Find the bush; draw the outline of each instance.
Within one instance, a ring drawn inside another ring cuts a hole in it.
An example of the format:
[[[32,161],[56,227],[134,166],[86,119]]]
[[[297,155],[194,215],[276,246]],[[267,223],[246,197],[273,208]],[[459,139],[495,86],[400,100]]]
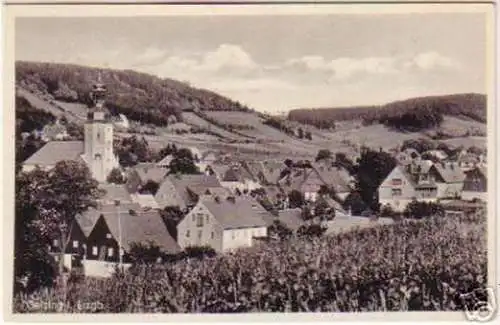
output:
[[[424,217],[435,216],[444,216],[444,209],[442,205],[435,203],[431,202],[427,203],[428,202],[422,202],[414,200],[414,201],[410,202],[406,208],[405,207],[404,216],[407,218],[414,218],[419,219]]]
[[[212,257],[216,256],[216,252],[212,247],[208,246],[189,246],[191,247],[186,247],[186,248],[183,255],[188,258],[191,258],[202,259],[206,257]]]
[[[320,237],[326,232],[327,228],[322,226],[318,224],[314,224],[310,225],[304,225],[299,228],[297,232],[298,236],[301,237],[310,237],[308,238],[316,237]]]
[[[109,183],[120,184],[124,184],[125,182],[125,178],[123,175],[123,174],[119,168],[113,168],[107,178],[107,182]]]

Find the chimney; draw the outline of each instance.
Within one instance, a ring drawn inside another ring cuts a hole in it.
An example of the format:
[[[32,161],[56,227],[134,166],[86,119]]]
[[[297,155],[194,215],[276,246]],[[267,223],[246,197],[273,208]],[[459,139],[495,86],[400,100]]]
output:
[[[220,197],[219,196],[215,196],[214,199],[214,200],[216,203],[220,203]]]
[[[227,198],[227,202],[228,201],[232,203],[235,204],[235,197],[233,196],[228,196]]]

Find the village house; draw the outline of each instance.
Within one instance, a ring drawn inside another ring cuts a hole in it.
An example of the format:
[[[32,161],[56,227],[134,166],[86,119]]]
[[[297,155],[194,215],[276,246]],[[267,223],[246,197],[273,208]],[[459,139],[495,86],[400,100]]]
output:
[[[230,190],[232,193],[236,193],[238,190],[240,193],[249,192],[260,188],[263,186],[255,179],[254,179],[253,175],[248,172],[248,170],[239,164],[235,164],[226,170],[224,174],[221,179],[221,185],[226,188]]]
[[[114,121],[114,126],[119,130],[126,131],[130,129],[130,123],[127,117],[123,114],[118,114]]]
[[[69,135],[66,128],[63,124],[61,124],[59,120],[56,120],[55,123],[51,124],[47,124],[43,129],[41,133],[41,139],[46,142],[53,141],[59,141],[67,139]]]
[[[465,175],[455,162],[449,162],[445,163],[441,163],[433,164],[429,171],[429,175],[436,185],[438,190],[437,197],[440,199],[456,199],[461,197],[464,185]]]
[[[459,155],[457,162],[458,162],[458,165],[464,172],[475,168],[480,166],[482,164],[481,157],[478,155],[471,153],[467,153],[467,152]]]
[[[98,203],[100,205],[114,205],[117,200],[123,204],[129,204],[133,203],[133,200],[125,185],[121,184],[99,184],[99,188],[105,192],[103,196],[99,198]]]
[[[351,187],[348,180],[346,180],[347,177],[342,175],[342,172],[336,167],[331,167],[320,164],[312,164],[311,167],[295,168],[291,168],[287,174],[277,182],[283,188],[286,193],[290,193],[292,190],[296,190],[302,193],[306,201],[315,202],[319,196],[320,189],[325,188],[335,193],[341,200],[345,200],[351,191]]]
[[[127,180],[126,184],[129,192],[134,193],[140,191],[143,186],[149,181],[152,181],[156,183],[160,184],[167,175],[168,169],[160,167],[153,163],[140,163],[128,170],[127,175]]]
[[[219,154],[214,151],[210,150],[209,150],[202,153],[195,162],[195,164],[202,173],[206,173],[208,169],[207,168],[219,162],[221,158]]]
[[[140,207],[144,209],[159,209],[159,206],[154,197],[154,195],[150,194],[146,194],[134,193],[130,195],[132,200],[132,202],[139,204]]]
[[[312,164],[312,166],[318,174],[319,177],[329,189],[333,190],[336,196],[343,201],[345,200],[347,196],[351,193],[354,180],[344,168],[328,166],[323,164]]]
[[[398,153],[397,153],[395,157],[399,164],[405,165],[409,164],[415,160],[419,161],[421,156],[418,151],[412,148],[406,148],[406,149]]]
[[[174,158],[175,157],[171,154],[168,154],[158,162],[156,163],[156,167],[162,168],[166,170],[169,168],[171,163]]]
[[[197,203],[199,196],[206,194],[215,188],[221,188],[222,186],[214,175],[209,175],[197,174],[195,175],[179,174],[167,176],[161,183],[155,196],[155,199],[161,209],[168,207],[178,206],[182,211],[186,211],[193,207]]]
[[[418,164],[416,163],[409,164],[405,166],[398,164],[389,174],[380,185],[378,189],[379,203],[383,206],[389,206],[395,211],[402,212],[411,201],[416,200],[431,202],[437,201],[437,196],[438,190],[437,186],[429,175],[429,170],[433,163],[425,161]]]
[[[254,237],[267,237],[267,224],[264,219],[262,208],[254,207],[251,200],[245,197],[237,197],[231,196],[226,198],[207,196],[202,196],[198,203],[184,218],[177,226],[177,236],[178,244],[184,249],[191,246],[209,246],[218,252],[224,252],[243,247],[248,247],[252,246]]]
[[[89,276],[110,276],[113,272],[115,267],[121,262],[124,267],[129,267],[132,261],[130,253],[134,244],[158,246],[163,254],[174,255],[181,251],[174,239],[170,236],[159,212],[155,210],[142,210],[138,204],[131,204],[109,205],[94,209],[90,209],[83,214],[77,216],[77,221],[86,239],[81,245],[82,262],[85,274]]]
[[[302,210],[299,208],[290,209],[280,210],[278,216],[273,219],[269,220],[268,224],[271,226],[275,219],[276,220],[283,224],[287,228],[292,231],[293,234],[296,234],[299,229],[306,224],[306,223],[302,217]]]
[[[422,153],[422,156],[427,155],[433,156],[434,157],[438,159],[436,160],[442,161],[448,158],[448,155],[442,150],[429,150]]]
[[[465,172],[465,178],[464,182],[462,195],[462,199],[471,201],[474,200],[480,200],[486,202],[488,198],[487,185],[487,169],[480,167],[475,168]]]
[[[51,141],[46,143],[43,147],[23,162],[22,168],[25,173],[33,170],[37,167],[43,170],[50,170],[56,166],[57,162],[65,160],[72,160],[84,163],[84,161],[81,156],[84,150],[84,143],[81,141]]]

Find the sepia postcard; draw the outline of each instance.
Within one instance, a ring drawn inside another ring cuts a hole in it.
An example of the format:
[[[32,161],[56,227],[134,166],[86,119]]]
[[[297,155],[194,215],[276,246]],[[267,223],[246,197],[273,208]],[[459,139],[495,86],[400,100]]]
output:
[[[495,87],[495,5],[487,2],[358,3],[158,3],[137,4],[11,1],[4,7],[3,134],[3,294],[5,319],[12,321],[110,321],[232,322],[435,321],[494,322],[498,313],[498,229],[496,196],[497,122]]]

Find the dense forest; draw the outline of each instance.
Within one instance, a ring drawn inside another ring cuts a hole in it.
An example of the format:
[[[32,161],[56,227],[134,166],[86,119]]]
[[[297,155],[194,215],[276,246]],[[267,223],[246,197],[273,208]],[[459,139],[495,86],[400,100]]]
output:
[[[476,121],[486,123],[486,95],[471,93],[469,94],[459,94],[440,96],[419,97],[406,100],[393,102],[382,106],[370,106],[339,108],[298,109],[290,111],[288,117],[291,120],[314,125],[320,128],[326,128],[338,121],[358,120],[362,120],[365,125],[376,123],[381,123],[385,125],[407,131],[417,131],[437,126],[441,123],[444,115],[470,118]]]
[[[170,116],[174,115],[179,121],[182,110],[205,110],[246,111],[250,109],[237,102],[207,90],[194,88],[185,83],[170,79],[162,79],[148,74],[127,70],[100,69],[69,64],[45,63],[18,61],[16,65],[16,84],[34,93],[44,96],[50,96],[59,101],[89,103],[89,94],[92,84],[96,82],[101,74],[101,81],[107,85],[108,91],[107,106],[113,114],[122,113],[132,120],[159,125],[166,125]]]

